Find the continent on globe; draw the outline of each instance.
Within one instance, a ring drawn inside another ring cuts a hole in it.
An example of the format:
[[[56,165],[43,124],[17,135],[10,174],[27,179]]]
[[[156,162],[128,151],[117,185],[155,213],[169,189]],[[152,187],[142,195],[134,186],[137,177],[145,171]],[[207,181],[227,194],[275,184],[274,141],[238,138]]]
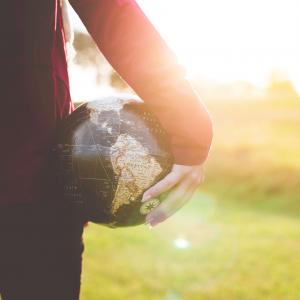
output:
[[[111,161],[115,173],[119,178],[117,187],[112,205],[112,213],[116,214],[119,208],[124,205],[136,200],[140,196],[141,196],[146,189],[152,185],[156,178],[162,171],[160,164],[149,153],[146,147],[145,147],[131,136],[127,134],[120,134],[116,142],[111,148]]]
[[[80,208],[85,216],[86,220],[111,227],[132,226],[144,223],[146,213],[161,203],[159,199],[145,204],[140,202],[144,191],[167,175],[170,171],[173,163],[173,159],[170,149],[169,137],[157,119],[140,99],[133,95],[126,96],[122,95],[116,95],[85,103],[81,105],[58,126],[57,143],[55,150],[55,159],[57,163],[56,174],[64,201],[71,207],[75,206]]]

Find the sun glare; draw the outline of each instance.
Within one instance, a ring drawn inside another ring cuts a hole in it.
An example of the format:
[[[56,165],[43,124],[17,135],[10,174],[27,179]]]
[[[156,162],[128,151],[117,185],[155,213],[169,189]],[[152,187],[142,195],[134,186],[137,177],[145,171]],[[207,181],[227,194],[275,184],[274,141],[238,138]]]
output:
[[[158,29],[170,46],[176,53],[181,63],[186,66],[188,73],[198,75],[208,80],[223,82],[231,82],[245,80],[257,85],[264,85],[269,75],[272,70],[282,70],[293,82],[300,92],[300,3],[296,0],[262,0],[226,0],[188,0],[184,1],[176,0],[139,0],[138,2],[148,16]]]
[[[186,239],[182,238],[178,238],[173,241],[175,247],[181,249],[185,249],[189,247],[189,243]]]

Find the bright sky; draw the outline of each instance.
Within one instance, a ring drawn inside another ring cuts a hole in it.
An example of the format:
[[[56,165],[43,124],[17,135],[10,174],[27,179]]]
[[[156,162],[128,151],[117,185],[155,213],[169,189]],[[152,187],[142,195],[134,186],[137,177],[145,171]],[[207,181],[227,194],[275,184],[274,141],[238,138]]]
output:
[[[242,80],[246,80],[259,86],[263,86],[272,70],[281,70],[289,76],[300,93],[300,0],[180,0],[138,0],[138,2],[154,24],[177,55],[180,61],[187,69],[190,74],[197,74],[206,79],[224,83]]]
[[[177,54],[179,59],[191,73],[199,73],[205,78],[223,82],[229,82],[237,80],[247,80],[256,84],[263,85],[270,71],[274,69],[279,69],[287,73],[300,90],[300,0],[166,0],[138,0],[140,4]]]

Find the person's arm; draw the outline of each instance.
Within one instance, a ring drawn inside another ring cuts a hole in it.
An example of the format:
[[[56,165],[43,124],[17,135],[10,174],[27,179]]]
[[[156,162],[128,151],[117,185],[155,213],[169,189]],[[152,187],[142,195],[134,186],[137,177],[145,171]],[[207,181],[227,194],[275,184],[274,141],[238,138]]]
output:
[[[171,190],[170,197],[148,214],[145,222],[153,226],[163,221],[172,215],[187,202],[203,179],[203,171],[202,164],[206,159],[210,148],[212,137],[212,123],[209,115],[197,94],[185,78],[185,71],[178,63],[173,53],[134,0],[70,0],[71,4],[85,25],[101,51],[112,66],[146,104],[153,113],[157,116],[165,130],[169,133],[174,160],[174,165],[170,173],[163,179],[145,191],[142,201],[158,196],[163,192]]]
[[[212,125],[208,112],[200,101],[199,97],[185,78],[185,73],[183,69],[178,63],[174,54],[168,47],[165,42],[134,0],[71,0],[70,2],[103,54],[112,66],[146,104],[149,108],[158,118],[163,126],[170,135],[175,164],[194,165],[203,163],[208,155],[212,137]]]

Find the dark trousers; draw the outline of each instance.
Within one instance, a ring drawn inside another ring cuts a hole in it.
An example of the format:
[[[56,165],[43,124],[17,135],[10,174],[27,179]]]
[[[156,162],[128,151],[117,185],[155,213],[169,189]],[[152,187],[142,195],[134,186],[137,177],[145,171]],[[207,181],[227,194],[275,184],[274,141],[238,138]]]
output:
[[[19,204],[0,206],[0,293],[3,300],[79,300],[82,255],[84,248],[82,240],[83,227],[85,222],[78,211],[72,210],[67,206],[56,203],[57,204],[41,203]]]

